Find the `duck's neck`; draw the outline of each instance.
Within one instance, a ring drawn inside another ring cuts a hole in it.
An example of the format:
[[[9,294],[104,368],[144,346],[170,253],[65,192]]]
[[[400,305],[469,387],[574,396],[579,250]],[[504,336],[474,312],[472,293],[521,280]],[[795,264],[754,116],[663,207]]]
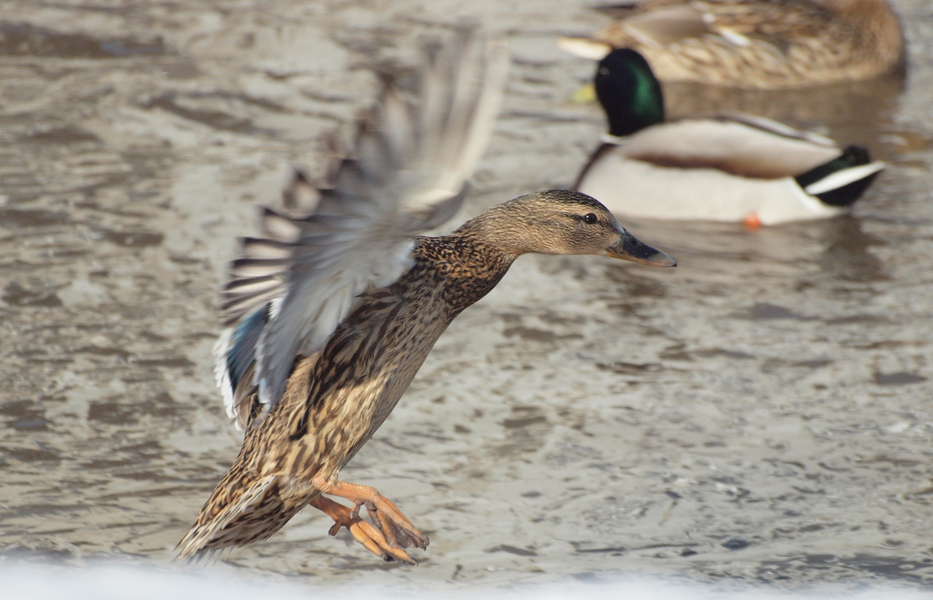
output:
[[[610,135],[617,137],[629,136],[641,130],[663,122],[665,118],[664,102],[661,86],[644,57],[631,49],[616,49],[601,61],[594,81],[597,97],[607,117]]]
[[[502,249],[499,245],[488,242],[469,222],[454,233],[448,236],[418,238],[415,250],[416,261],[431,271],[434,276],[443,279],[443,293],[449,321],[465,309],[489,293],[507,272],[518,255]]]

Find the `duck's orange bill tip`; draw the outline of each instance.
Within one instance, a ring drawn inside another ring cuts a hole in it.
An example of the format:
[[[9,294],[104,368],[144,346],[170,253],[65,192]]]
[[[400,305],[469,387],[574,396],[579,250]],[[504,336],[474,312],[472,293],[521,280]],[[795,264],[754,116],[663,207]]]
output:
[[[755,213],[751,213],[747,215],[743,221],[744,226],[749,230],[753,231],[757,231],[762,227],[762,223],[760,217]]]
[[[672,257],[661,251],[647,245],[641,242],[634,236],[626,231],[621,238],[619,243],[607,250],[607,254],[611,257],[634,262],[649,266],[662,267],[677,267],[677,261]]]

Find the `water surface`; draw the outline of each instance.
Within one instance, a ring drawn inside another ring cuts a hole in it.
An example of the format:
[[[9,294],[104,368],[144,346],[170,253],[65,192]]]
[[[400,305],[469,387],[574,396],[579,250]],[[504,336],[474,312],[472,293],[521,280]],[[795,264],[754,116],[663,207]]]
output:
[[[930,471],[933,385],[933,215],[930,141],[933,137],[933,6],[921,0],[898,0],[911,44],[911,74],[904,87],[890,82],[770,96],[681,87],[668,94],[673,114],[740,109],[767,114],[868,145],[891,166],[847,218],[753,232],[732,225],[626,222],[639,237],[679,258],[678,270],[658,271],[598,258],[525,257],[496,290],[452,324],[391,418],[344,472],[345,480],[376,485],[433,539],[418,569],[382,564],[344,534],[328,538],[329,520],[313,511],[302,513],[270,541],[234,552],[225,565],[267,577],[426,587],[601,578],[613,574],[656,574],[797,586],[813,582],[933,582],[933,476]],[[316,172],[325,147],[321,137],[373,100],[377,84],[368,66],[413,64],[418,40],[468,16],[509,34],[514,55],[506,106],[463,217],[519,194],[570,183],[603,128],[598,108],[567,100],[594,68],[554,48],[554,35],[592,30],[603,17],[566,2],[335,2],[29,2],[7,2],[0,13],[0,542],[2,559],[48,558],[78,564],[100,557],[163,565],[238,450],[240,436],[227,422],[210,370],[220,282],[239,235],[256,234],[257,203],[274,203],[292,163]]]

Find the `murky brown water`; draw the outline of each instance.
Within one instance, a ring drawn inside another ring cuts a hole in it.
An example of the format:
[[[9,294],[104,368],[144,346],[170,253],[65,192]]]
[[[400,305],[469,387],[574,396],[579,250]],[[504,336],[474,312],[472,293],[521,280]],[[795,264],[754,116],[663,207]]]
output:
[[[593,258],[530,257],[520,260],[496,291],[453,324],[388,422],[345,472],[346,479],[376,485],[433,539],[418,569],[381,564],[346,536],[327,538],[328,519],[309,510],[270,541],[235,552],[227,563],[257,574],[286,574],[314,580],[432,587],[595,577],[614,572],[779,582],[898,580],[928,585],[933,581],[933,382],[933,175],[933,6],[924,0],[899,0],[911,43],[911,75],[904,90],[884,83],[772,95],[707,92],[688,86],[670,93],[673,113],[736,108],[767,114],[868,144],[892,165],[850,217],[753,233],[723,225],[629,222],[636,234],[679,258],[676,272],[660,272]],[[121,3],[21,0],[0,6],[0,504],[0,559],[50,557],[81,564],[90,557],[115,557],[162,565],[238,449],[240,436],[227,423],[210,371],[218,287],[237,236],[254,233],[255,203],[275,200],[291,163],[313,167],[322,147],[319,137],[373,98],[375,79],[362,65],[376,61],[412,62],[416,39],[466,15],[509,32],[514,54],[512,79],[498,133],[477,177],[471,211],[531,190],[568,184],[603,128],[598,108],[566,102],[593,67],[555,49],[553,35],[593,30],[602,18],[562,0],[517,3],[437,1]]]

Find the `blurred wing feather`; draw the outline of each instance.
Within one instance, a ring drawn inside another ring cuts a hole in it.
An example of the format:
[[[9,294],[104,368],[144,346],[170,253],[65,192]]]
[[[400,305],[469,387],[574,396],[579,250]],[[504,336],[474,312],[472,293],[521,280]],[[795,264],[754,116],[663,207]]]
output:
[[[483,41],[476,35],[462,31],[449,46],[431,56],[421,78],[420,95],[413,99],[388,79],[378,103],[359,123],[352,154],[334,168],[326,188],[311,191],[297,187],[312,209],[303,215],[286,215],[264,208],[262,219],[266,239],[244,239],[243,257],[232,264],[232,277],[224,293],[224,324],[232,327],[223,333],[217,348],[217,372],[230,416],[239,417],[243,385],[258,385],[260,401],[268,411],[282,395],[297,355],[308,356],[320,350],[366,288],[390,285],[412,266],[413,237],[447,221],[460,209],[467,180],[479,160],[493,128],[504,82],[507,61],[504,43]],[[244,350],[236,345],[238,339],[251,343],[256,365],[254,381],[235,381],[230,372],[231,356],[242,371]],[[269,317],[258,336],[242,334],[235,325],[260,322],[254,317],[259,310]]]

